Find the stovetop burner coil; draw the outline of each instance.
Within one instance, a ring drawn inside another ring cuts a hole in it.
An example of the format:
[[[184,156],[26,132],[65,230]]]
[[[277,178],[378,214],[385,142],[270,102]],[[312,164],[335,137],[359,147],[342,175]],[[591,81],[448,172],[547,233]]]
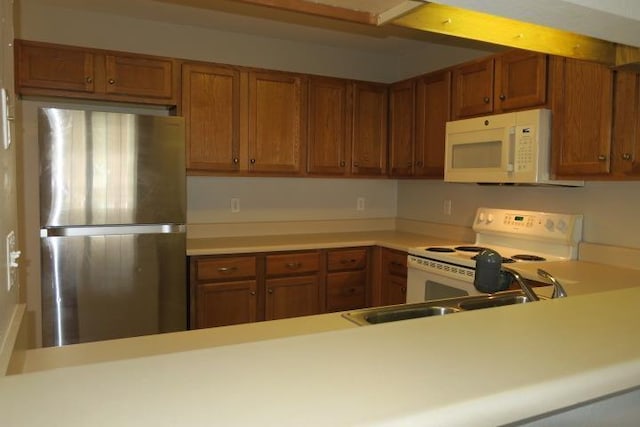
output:
[[[455,247],[455,250],[465,252],[474,252],[478,253],[485,249],[486,248],[479,246],[472,245],[468,246],[459,246]]]
[[[527,261],[545,261],[547,260],[543,257],[537,256],[538,255],[524,254],[515,254],[517,255],[512,255],[511,259],[512,258],[516,260]]]
[[[455,250],[451,248],[443,247],[429,247],[424,250],[430,252],[435,252],[448,253],[455,252]]]

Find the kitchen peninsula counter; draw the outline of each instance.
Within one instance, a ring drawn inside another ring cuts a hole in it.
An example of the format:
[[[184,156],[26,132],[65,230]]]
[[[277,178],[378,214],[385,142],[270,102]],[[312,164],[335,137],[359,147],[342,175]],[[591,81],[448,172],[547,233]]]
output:
[[[500,425],[560,409],[640,386],[640,341],[635,338],[640,318],[640,287],[551,300],[364,327],[349,327],[340,330],[57,369],[0,378],[0,407],[7,425],[85,426],[125,425],[277,425],[281,426],[372,425]]]

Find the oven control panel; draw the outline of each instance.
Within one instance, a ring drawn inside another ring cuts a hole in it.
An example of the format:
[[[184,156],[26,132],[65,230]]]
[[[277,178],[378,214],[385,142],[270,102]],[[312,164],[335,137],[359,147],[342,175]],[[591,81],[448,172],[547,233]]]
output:
[[[580,241],[582,236],[582,215],[518,210],[510,210],[491,208],[478,208],[474,221],[473,229],[476,233],[485,234],[503,234],[523,238],[548,240],[569,243],[576,243]]]

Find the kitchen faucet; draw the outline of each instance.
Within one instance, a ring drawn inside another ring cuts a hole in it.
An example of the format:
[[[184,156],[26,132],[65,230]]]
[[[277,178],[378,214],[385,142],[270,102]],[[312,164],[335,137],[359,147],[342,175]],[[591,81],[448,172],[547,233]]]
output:
[[[553,284],[554,288],[552,298],[560,298],[568,296],[566,292],[558,280],[549,273],[542,269],[538,269],[537,272],[539,276],[548,280]]]
[[[532,288],[523,278],[518,272],[512,269],[506,267],[502,267],[502,270],[508,273],[513,276],[514,280],[518,283],[526,297],[531,302],[535,301],[539,301],[539,297],[535,293]]]

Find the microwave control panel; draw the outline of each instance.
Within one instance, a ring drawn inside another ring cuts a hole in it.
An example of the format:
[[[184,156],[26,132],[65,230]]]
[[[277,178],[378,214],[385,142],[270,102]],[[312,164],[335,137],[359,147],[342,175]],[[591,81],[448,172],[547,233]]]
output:
[[[537,158],[537,145],[536,134],[537,134],[535,126],[529,125],[525,126],[517,126],[515,134],[514,165],[514,171],[517,173],[534,171],[535,167],[535,162]]]

